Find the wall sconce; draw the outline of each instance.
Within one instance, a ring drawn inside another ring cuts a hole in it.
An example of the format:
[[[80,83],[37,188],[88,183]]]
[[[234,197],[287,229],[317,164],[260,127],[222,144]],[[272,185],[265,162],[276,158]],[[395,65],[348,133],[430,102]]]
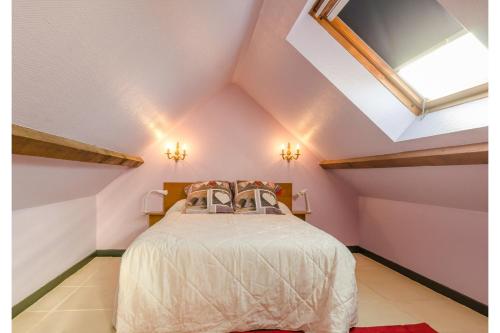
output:
[[[289,162],[292,160],[297,160],[301,154],[300,153],[300,148],[298,143],[296,146],[296,151],[294,154],[291,150],[291,144],[289,143],[288,142],[287,147],[286,151],[284,145],[282,145],[281,150],[281,154],[282,158],[288,162]]]
[[[176,162],[180,160],[184,160],[187,155],[185,145],[182,146],[182,154],[181,151],[179,141],[178,143],[177,141],[175,150],[172,154],[171,149],[168,145],[167,147],[167,151],[164,153],[167,155],[168,159],[172,159]]]

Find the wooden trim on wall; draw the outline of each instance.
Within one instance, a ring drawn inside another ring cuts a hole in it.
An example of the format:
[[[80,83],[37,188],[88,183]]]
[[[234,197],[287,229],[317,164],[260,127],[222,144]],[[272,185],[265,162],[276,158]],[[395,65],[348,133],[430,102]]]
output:
[[[426,166],[463,165],[488,164],[488,143],[475,144],[411,151],[389,154],[333,160],[325,160],[320,162],[320,166],[325,169],[348,169],[371,168],[405,167]]]
[[[113,151],[62,137],[13,124],[12,127],[12,153],[15,154],[35,156],[49,158],[86,162],[104,164],[119,165],[129,167],[138,167],[144,163],[141,157],[134,156],[119,152]]]

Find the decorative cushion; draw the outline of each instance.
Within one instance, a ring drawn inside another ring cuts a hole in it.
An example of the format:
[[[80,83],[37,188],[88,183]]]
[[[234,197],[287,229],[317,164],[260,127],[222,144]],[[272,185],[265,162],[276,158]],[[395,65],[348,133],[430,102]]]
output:
[[[226,181],[207,181],[205,182],[199,182],[191,184],[188,189],[185,209],[185,213],[233,213],[232,192],[231,193],[230,183]]]
[[[234,194],[235,202],[234,206],[236,213],[247,214],[283,214],[279,207],[275,192],[277,190],[277,186],[273,182],[253,181],[237,181],[235,184]]]

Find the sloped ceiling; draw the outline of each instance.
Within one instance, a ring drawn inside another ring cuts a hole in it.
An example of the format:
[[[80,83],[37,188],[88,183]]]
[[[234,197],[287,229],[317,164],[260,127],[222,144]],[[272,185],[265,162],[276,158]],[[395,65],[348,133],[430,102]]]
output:
[[[150,122],[165,130],[184,112],[213,94],[230,81],[242,43],[251,30],[259,8],[259,1],[212,0],[208,1],[137,1],[133,0],[115,1],[15,0],[13,6],[13,122],[39,130],[116,150],[137,154],[152,137]]]
[[[320,157],[330,159],[381,154],[436,147],[482,142],[488,141],[486,128],[471,130],[395,143],[382,132],[338,90],[285,40],[288,33],[305,4],[306,0],[266,0],[263,4],[255,29],[245,54],[241,59],[235,72],[234,80],[240,85],[281,123],[315,151]],[[479,191],[486,193],[487,168],[456,167],[418,169],[414,168],[340,171],[329,171],[338,173],[355,186],[360,194],[390,199],[483,210],[488,205],[486,196],[476,196]],[[475,184],[476,191],[456,191],[459,180],[465,186]],[[427,195],[437,186],[435,182],[441,178],[440,191]],[[448,195],[454,197],[447,201],[441,197]],[[480,181],[475,183],[477,173]]]
[[[152,141],[164,135],[186,111],[201,103],[230,82],[241,48],[251,33],[261,4],[259,0],[240,1],[226,0],[197,1],[129,0],[118,1],[14,0],[13,5],[13,123],[110,149],[137,154]],[[52,181],[57,183],[59,178],[71,178],[64,163],[33,160],[30,167],[27,159],[13,158],[15,188],[13,199],[14,207],[25,207],[96,193],[121,173],[114,168],[83,165],[73,168],[73,178],[66,188],[58,186],[51,187],[52,194],[44,197],[20,195],[34,188],[42,188]]]
[[[265,0],[252,37],[244,55],[239,62],[235,72],[234,80],[239,84],[255,99],[277,119],[307,144],[314,148],[320,157],[329,159],[378,154],[450,145],[487,141],[487,129],[480,129],[395,143],[382,132],[334,86],[285,40],[288,33],[305,4],[306,0]]]
[[[21,125],[127,153],[138,154],[150,143],[165,136],[187,111],[201,104],[230,81],[234,81],[285,127],[320,157],[328,159],[377,154],[487,141],[487,129],[479,129],[409,141],[394,143],[380,130],[284,39],[307,0],[235,1],[231,0],[189,1],[136,0],[112,1],[14,0],[13,8],[13,122]],[[487,168],[447,167],[446,172],[431,168],[416,172],[414,167],[398,171],[362,170],[338,172],[363,195],[474,209],[485,209],[486,199],[473,193],[486,192]],[[96,193],[124,171],[105,166],[69,166],[64,163],[14,158],[14,207],[20,208],[64,200]],[[50,196],[41,200],[42,192],[26,198],[27,190],[50,186],[59,177],[71,179],[70,192],[63,186],[54,186]],[[468,184],[474,183],[473,175],[480,173],[477,191],[456,191],[457,187],[445,185],[463,179]],[[437,179],[443,179],[443,190],[437,195],[425,195]],[[443,202],[442,197],[455,192],[449,202]],[[68,169],[77,170],[78,176],[71,177]],[[416,195],[404,195],[411,186]],[[402,179],[414,179],[405,183]]]

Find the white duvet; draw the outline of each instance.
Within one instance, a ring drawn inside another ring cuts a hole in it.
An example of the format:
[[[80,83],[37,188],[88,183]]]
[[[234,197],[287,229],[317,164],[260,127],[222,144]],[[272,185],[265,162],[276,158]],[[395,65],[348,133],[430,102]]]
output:
[[[138,237],[122,256],[115,326],[118,333],[138,332],[199,333],[223,333],[261,329],[303,330],[307,333],[345,333],[356,323],[357,313],[355,270],[355,260],[347,248],[332,236],[291,215],[182,214],[178,211],[168,213],[165,218]]]

